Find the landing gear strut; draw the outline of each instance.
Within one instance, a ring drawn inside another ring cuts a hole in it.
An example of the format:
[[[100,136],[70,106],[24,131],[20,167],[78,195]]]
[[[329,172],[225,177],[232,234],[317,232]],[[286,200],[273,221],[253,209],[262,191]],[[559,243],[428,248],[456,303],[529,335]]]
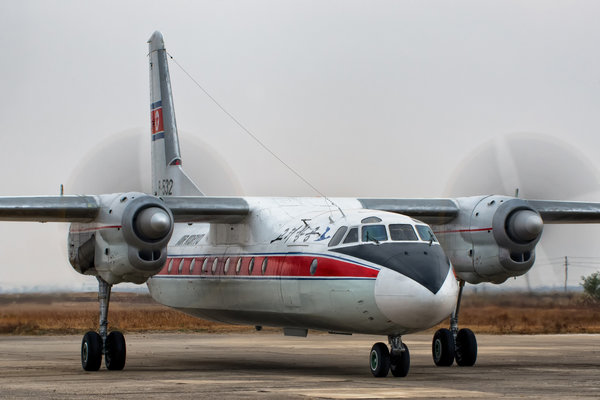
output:
[[[121,332],[115,331],[108,334],[108,320],[107,320],[111,289],[112,286],[98,276],[99,290],[98,294],[100,314],[99,321],[99,334],[93,331],[87,332],[83,337],[81,349],[81,360],[83,369],[87,371],[98,371],[104,354],[105,364],[106,368],[110,370],[123,370],[126,358],[126,347],[125,340]]]
[[[440,329],[435,333],[432,345],[432,351],[434,363],[438,366],[451,366],[456,358],[457,365],[462,366],[473,366],[477,358],[477,344],[475,334],[468,328],[458,329],[458,317],[463,290],[465,283],[462,279],[459,283],[459,293],[455,310],[452,314],[450,321],[450,330],[446,329]]]
[[[394,336],[390,335],[388,338],[390,344],[391,352],[385,344],[380,342],[373,345],[370,355],[370,370],[374,377],[386,377],[390,369],[394,377],[405,377],[408,373],[410,366],[410,354],[407,346],[401,342],[401,336]]]

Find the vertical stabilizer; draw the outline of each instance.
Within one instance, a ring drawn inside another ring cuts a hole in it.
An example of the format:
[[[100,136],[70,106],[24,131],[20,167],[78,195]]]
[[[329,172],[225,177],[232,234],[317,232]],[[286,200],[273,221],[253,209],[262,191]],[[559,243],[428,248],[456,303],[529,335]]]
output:
[[[150,85],[152,156],[152,188],[154,194],[160,196],[202,196],[203,194],[182,169],[182,160],[180,152],[167,59],[162,33],[155,31],[149,40]]]

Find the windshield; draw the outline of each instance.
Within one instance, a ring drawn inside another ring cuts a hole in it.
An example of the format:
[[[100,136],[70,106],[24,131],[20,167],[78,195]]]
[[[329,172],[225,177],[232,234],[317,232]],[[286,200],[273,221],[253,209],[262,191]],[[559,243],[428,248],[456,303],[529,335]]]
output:
[[[373,241],[378,243],[378,242],[387,240],[387,234],[386,229],[384,225],[371,225],[367,226],[362,226],[362,241],[365,242]]]
[[[418,240],[417,236],[411,224],[390,224],[389,227],[390,232],[391,240],[398,241],[414,241]]]
[[[430,228],[429,226],[421,225],[416,225],[417,230],[420,237],[423,241],[428,241],[439,242]]]

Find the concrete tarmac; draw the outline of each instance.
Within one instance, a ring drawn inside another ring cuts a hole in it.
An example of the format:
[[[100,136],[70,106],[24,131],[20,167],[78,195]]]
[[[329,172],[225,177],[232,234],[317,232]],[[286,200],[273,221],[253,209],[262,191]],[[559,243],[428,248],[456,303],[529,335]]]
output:
[[[79,355],[81,338],[77,336],[40,336],[36,337],[0,336],[0,398],[52,398],[61,399],[100,398],[138,399],[257,398],[330,398],[334,399],[399,398],[486,398],[493,397],[516,398],[600,398],[600,335],[556,335],[510,336],[478,335],[479,357],[475,367],[435,367],[431,357],[431,335],[409,335],[403,338],[411,353],[411,370],[407,378],[373,378],[368,369],[368,355],[372,344],[386,339],[378,336],[339,336],[315,333],[306,338],[292,338],[268,332],[259,332],[251,334],[127,334],[127,363],[123,371],[107,371],[103,365],[100,371],[91,373],[82,370]]]

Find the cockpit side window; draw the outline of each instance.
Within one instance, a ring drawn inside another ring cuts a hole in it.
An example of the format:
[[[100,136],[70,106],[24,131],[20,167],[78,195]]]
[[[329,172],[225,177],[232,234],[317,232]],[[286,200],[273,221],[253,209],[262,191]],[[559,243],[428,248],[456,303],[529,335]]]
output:
[[[378,242],[387,240],[387,234],[386,230],[385,225],[367,225],[362,227],[362,242],[368,242],[372,241],[374,242]]]
[[[421,240],[430,242],[428,241],[439,242],[430,228],[429,226],[421,225],[416,225],[417,230]]]
[[[408,224],[390,224],[389,227],[390,232],[391,240],[398,241],[414,241],[418,240],[417,236],[412,225]]]
[[[358,241],[358,228],[355,227],[350,229],[343,243],[345,244],[348,243],[353,243]]]
[[[341,226],[336,232],[333,236],[328,245],[330,247],[338,245],[341,241],[348,228],[345,226]]]

